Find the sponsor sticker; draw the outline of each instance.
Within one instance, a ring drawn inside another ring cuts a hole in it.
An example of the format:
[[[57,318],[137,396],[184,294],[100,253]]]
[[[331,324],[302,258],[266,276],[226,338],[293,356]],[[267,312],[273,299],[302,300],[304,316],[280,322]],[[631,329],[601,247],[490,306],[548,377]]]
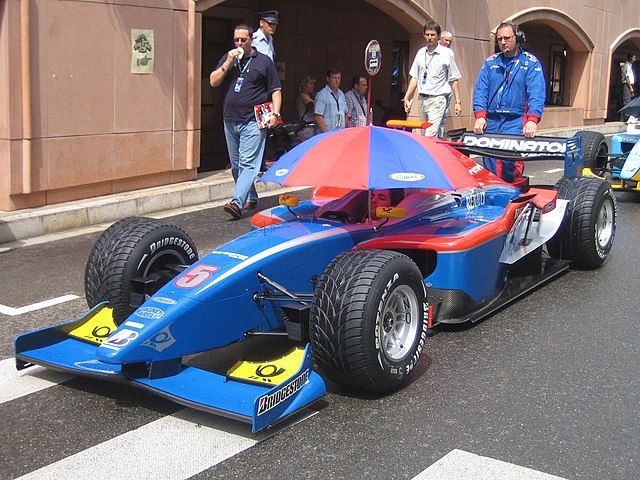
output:
[[[69,335],[73,337],[87,341],[93,344],[102,344],[111,334],[117,330],[117,326],[113,318],[113,311],[111,308],[105,307],[98,312],[81,325],[70,332]]]
[[[419,173],[405,172],[398,172],[396,173],[392,173],[388,176],[393,180],[405,182],[414,182],[419,181],[425,178],[425,175]]]
[[[117,349],[121,348],[125,346],[134,340],[138,338],[139,334],[135,331],[127,329],[123,329],[118,331],[111,335],[103,345],[113,347],[111,348]]]
[[[124,325],[129,327],[141,329],[144,328],[144,324],[138,322],[130,321],[126,321],[124,324]]]
[[[304,349],[299,348],[295,348],[284,356],[278,359],[261,362],[239,361],[228,371],[227,376],[233,379],[263,385],[276,385],[284,383],[292,377],[300,368],[304,360]]]
[[[136,316],[143,318],[150,319],[157,319],[161,318],[164,314],[163,310],[159,308],[150,306],[144,306],[139,308],[134,312]]]
[[[175,343],[176,341],[175,337],[171,334],[169,326],[167,326],[149,339],[142,343],[142,345],[153,349],[159,352],[161,352]]]
[[[173,305],[177,304],[177,301],[170,298],[164,297],[151,297],[153,301],[157,302],[158,303],[169,305]]]
[[[273,393],[259,398],[257,415],[259,416],[263,414],[289,399],[302,388],[304,384],[308,381],[310,370],[307,369],[289,383],[288,383],[280,389]]]

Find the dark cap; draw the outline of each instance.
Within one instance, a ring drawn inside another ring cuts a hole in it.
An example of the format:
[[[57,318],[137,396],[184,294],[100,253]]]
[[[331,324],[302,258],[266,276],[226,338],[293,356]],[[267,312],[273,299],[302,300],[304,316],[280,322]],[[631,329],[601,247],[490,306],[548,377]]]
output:
[[[278,10],[272,10],[268,11],[258,12],[259,18],[266,21],[277,25],[279,23],[279,19],[280,13]]]

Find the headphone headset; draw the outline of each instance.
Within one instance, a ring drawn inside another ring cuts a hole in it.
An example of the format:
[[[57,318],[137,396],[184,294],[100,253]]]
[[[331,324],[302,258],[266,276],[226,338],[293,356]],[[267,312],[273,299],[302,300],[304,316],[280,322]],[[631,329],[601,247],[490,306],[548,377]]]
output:
[[[517,45],[521,45],[526,42],[526,38],[524,32],[520,30],[519,25],[514,22],[508,20],[501,23],[498,29],[505,26],[509,26],[513,29],[516,39]],[[497,29],[496,32],[496,45],[498,44],[497,39]]]

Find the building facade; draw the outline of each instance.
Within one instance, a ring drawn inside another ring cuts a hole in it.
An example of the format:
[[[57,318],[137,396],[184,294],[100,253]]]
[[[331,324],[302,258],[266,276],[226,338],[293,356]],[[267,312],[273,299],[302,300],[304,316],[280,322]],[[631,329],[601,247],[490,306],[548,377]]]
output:
[[[227,160],[221,118],[222,89],[210,89],[207,77],[222,55],[232,47],[233,26],[243,22],[257,27],[257,11],[277,9],[282,13],[275,37],[276,63],[282,81],[284,120],[294,120],[298,80],[307,74],[316,77],[318,90],[324,86],[325,69],[336,65],[343,73],[342,89],[347,91],[350,77],[365,73],[364,49],[372,38],[381,44],[382,64],[379,73],[370,80],[375,124],[399,113],[412,57],[423,44],[422,25],[432,19],[454,34],[453,48],[461,71],[462,117],[448,119],[448,128],[471,127],[473,120],[471,101],[476,76],[484,59],[495,50],[493,31],[502,20],[517,22],[527,37],[524,47],[542,60],[548,85],[547,104],[540,128],[589,125],[615,120],[620,106],[620,66],[629,52],[640,52],[640,2],[636,0],[538,0],[535,6],[521,0],[93,0],[0,0],[0,210],[16,210],[195,179],[199,173],[227,168]]]

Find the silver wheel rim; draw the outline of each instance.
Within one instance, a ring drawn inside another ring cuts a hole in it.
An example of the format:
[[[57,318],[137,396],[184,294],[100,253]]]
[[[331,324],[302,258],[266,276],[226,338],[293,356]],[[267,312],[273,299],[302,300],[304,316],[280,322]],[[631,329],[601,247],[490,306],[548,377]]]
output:
[[[378,331],[381,349],[390,360],[399,361],[408,355],[412,354],[418,333],[420,309],[415,292],[408,286],[402,285],[390,293],[384,304]]]
[[[603,250],[607,248],[613,235],[613,226],[614,216],[613,203],[610,199],[606,199],[598,213],[598,217],[596,221],[595,231],[596,241],[599,249]]]

